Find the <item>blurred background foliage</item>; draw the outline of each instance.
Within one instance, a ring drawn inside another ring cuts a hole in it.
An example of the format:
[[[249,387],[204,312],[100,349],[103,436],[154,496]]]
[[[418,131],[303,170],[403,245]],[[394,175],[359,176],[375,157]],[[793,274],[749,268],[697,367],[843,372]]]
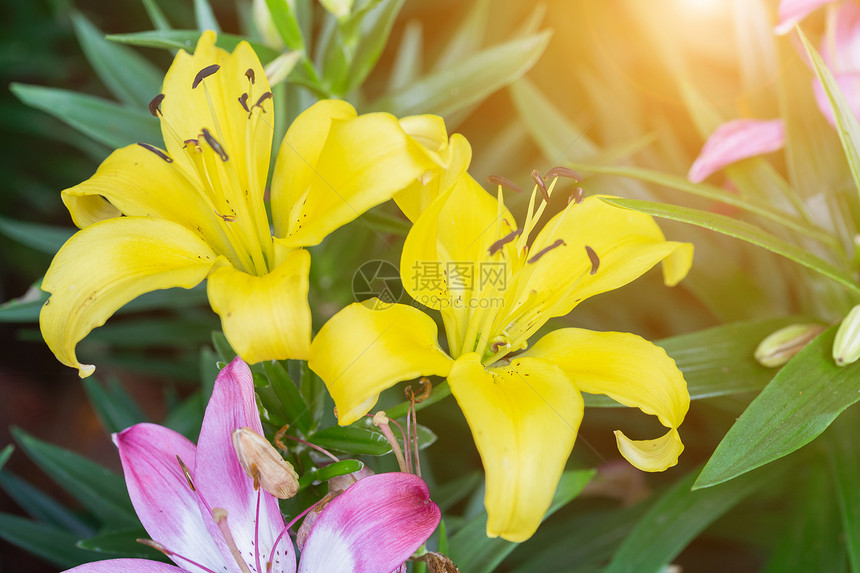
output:
[[[802,46],[794,39],[773,36],[776,2],[765,0],[551,0],[541,3],[500,0],[412,0],[383,2],[393,25],[378,64],[365,70],[346,67],[325,45],[342,32],[315,2],[298,1],[314,19],[302,21],[315,40],[307,52],[317,61],[318,83],[301,66],[277,91],[280,130],[318,94],[345,96],[362,110],[443,114],[450,132],[462,132],[473,145],[472,173],[479,182],[498,174],[530,188],[530,171],[573,164],[586,176],[585,191],[676,204],[742,220],[834,265],[856,280],[852,238],[857,231],[858,198],[838,137],[814,107]],[[141,41],[130,35],[165,25],[191,30],[216,21],[221,30],[263,43],[250,0],[143,1],[38,0],[4,3],[0,47],[2,83],[0,117],[3,128],[0,207],[0,300],[18,299],[0,307],[0,444],[18,444],[0,455],[0,567],[16,571],[50,571],[94,558],[147,551],[129,542],[138,532],[118,475],[119,463],[106,433],[143,420],[160,421],[194,438],[218,360],[228,358],[201,290],[151,294],[132,303],[80,345],[80,354],[100,364],[97,376],[84,382],[53,358],[38,333],[39,281],[57,248],[73,231],[58,192],[87,178],[114,146],[156,133],[144,105],[155,93],[141,93],[115,82],[98,61],[105,32],[126,44]],[[855,293],[792,259],[697,226],[660,220],[667,237],[696,243],[693,272],[680,286],[667,290],[657,271],[616,292],[593,298],[554,324],[634,332],[663,345],[684,371],[695,400],[681,430],[686,448],[679,465],[662,474],[644,475],[620,463],[611,431],[620,427],[630,435],[653,435],[658,425],[646,415],[589,407],[557,499],[559,510],[521,547],[483,538],[480,462],[459,409],[440,404],[421,411],[419,421],[436,435],[424,454],[428,481],[445,514],[451,553],[463,571],[659,571],[670,562],[690,571],[843,571],[860,557],[849,488],[855,476],[854,420],[842,418],[814,445],[764,467],[689,493],[691,486],[733,423],[777,371],[757,365],[751,354],[760,340],[781,326],[802,321],[834,323],[857,301]],[[396,263],[407,226],[392,204],[380,206],[314,248],[311,295],[315,327],[352,300],[352,278],[363,262],[382,258]],[[691,189],[684,177],[707,136],[725,119],[780,116],[798,124],[787,153],[747,160]],[[308,438],[334,422],[316,378],[294,363],[256,369],[269,430],[292,418],[283,391],[313,406],[313,419],[298,429]],[[846,389],[830,403],[827,423],[798,438],[797,425],[785,421],[795,445],[757,465],[782,457],[818,435],[847,405],[857,369],[834,372],[819,357],[829,355],[829,331],[780,374],[789,386],[812,376]],[[101,108],[96,108],[100,136],[86,137],[55,93],[28,86],[67,90],[115,101],[138,130],[127,133]],[[746,208],[713,199],[714,195],[804,220],[828,238],[818,241]],[[130,47],[145,60],[139,86],[166,70],[172,55],[165,49]],[[355,454],[378,438],[364,436],[329,447]],[[820,13],[804,24],[817,39],[825,22]],[[513,211],[525,209],[527,195],[507,195]],[[402,400],[395,389],[380,404],[389,408]],[[304,452],[294,461],[311,469],[315,462]],[[384,26],[365,36],[384,41]],[[41,554],[47,562],[31,558],[16,546]],[[780,410],[780,389],[771,409]]]

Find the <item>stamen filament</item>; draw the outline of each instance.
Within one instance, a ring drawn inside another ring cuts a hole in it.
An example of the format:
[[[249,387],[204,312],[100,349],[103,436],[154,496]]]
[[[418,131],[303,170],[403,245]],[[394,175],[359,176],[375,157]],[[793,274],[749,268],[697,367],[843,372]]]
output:
[[[223,508],[215,507],[213,513],[213,517],[225,541],[228,548],[242,573],[252,573],[247,564],[242,557],[227,523],[227,512]]]
[[[142,539],[138,538],[136,542],[154,549],[169,557],[175,557],[184,561],[200,569],[206,573],[216,573],[216,572],[196,562],[165,547],[159,543],[149,539]]]
[[[400,446],[389,425],[389,420],[384,411],[378,411],[373,417],[373,424],[379,428],[390,444],[397,460],[401,472],[407,472],[407,465]]]
[[[259,533],[260,510],[261,496],[261,488],[257,487],[257,497],[255,518],[254,539],[254,547],[256,571],[261,572],[260,556]]]

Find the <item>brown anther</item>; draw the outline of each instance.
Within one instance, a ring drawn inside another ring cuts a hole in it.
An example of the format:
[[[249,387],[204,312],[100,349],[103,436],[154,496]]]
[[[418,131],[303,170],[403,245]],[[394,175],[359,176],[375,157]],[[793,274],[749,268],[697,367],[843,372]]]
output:
[[[260,96],[257,101],[254,105],[253,107],[260,107],[265,112],[261,105],[265,100],[273,98],[273,96],[272,92],[266,92]]]
[[[193,139],[185,139],[183,143],[186,148],[189,144],[193,144],[195,146],[199,146],[199,141],[196,139],[191,138]]]
[[[273,441],[276,447],[282,451],[286,453],[288,449],[282,441],[282,439],[290,427],[290,424],[286,424],[278,430],[274,435]]]
[[[560,246],[567,246],[563,239],[558,239],[550,245],[544,248],[527,260],[527,263],[532,264],[536,262],[546,254],[550,251]]]
[[[509,344],[503,341],[495,341],[497,342],[493,342],[490,346],[491,352],[496,353],[500,350],[501,347],[506,346]]]
[[[253,480],[255,490],[260,488],[280,499],[287,499],[294,496],[298,490],[298,476],[293,468],[264,437],[247,427],[235,428],[232,434],[232,441],[237,458],[246,475]]]
[[[415,397],[416,403],[420,403],[429,398],[431,394],[432,390],[432,384],[429,378],[423,376],[419,381],[422,387],[422,390],[420,394]]]
[[[209,145],[222,161],[227,161],[229,157],[221,145],[211,134],[207,128],[202,128],[202,134],[204,138]]]
[[[220,65],[216,64],[212,64],[200,70],[196,75],[193,81],[192,85],[192,89],[194,89],[207,77],[215,73],[220,69]]]
[[[149,539],[138,538],[134,541],[141,544],[152,548],[158,551],[167,556],[175,554],[159,543],[153,540]]]
[[[566,178],[571,179],[577,182],[582,182],[582,178],[577,172],[572,169],[565,167],[558,166],[552,168],[546,173],[546,179],[562,177]]]
[[[237,218],[235,215],[224,215],[220,214],[217,210],[215,212],[216,216],[217,216],[226,222],[235,222]]]
[[[510,189],[518,193],[522,193],[522,189],[512,181],[502,176],[492,175],[487,178],[487,182],[491,184],[497,185],[501,185],[502,187]]]
[[[516,229],[512,231],[504,237],[496,241],[490,246],[488,250],[490,255],[492,255],[499,251],[504,245],[509,243],[513,241],[517,236],[521,234],[521,229]]]
[[[580,187],[575,187],[571,193],[568,199],[568,206],[572,202],[575,204],[581,204],[584,198],[584,190]]]
[[[241,104],[243,108],[246,112],[250,113],[250,109],[248,108],[247,101],[249,97],[249,93],[243,93],[238,99],[239,103]]]
[[[585,249],[591,263],[591,267],[590,274],[593,275],[597,272],[600,263],[600,259],[592,247],[585,245]]]
[[[245,74],[247,78],[248,78],[252,85],[255,84],[255,73],[253,69],[250,68],[246,70]]]
[[[197,492],[193,482],[191,474],[188,468],[178,455],[176,457],[188,485],[192,492]]]
[[[139,142],[138,145],[150,151],[155,154],[163,160],[168,163],[172,163],[174,160],[159,149],[149,144]]]
[[[531,177],[540,190],[545,202],[549,203],[550,199],[549,193],[544,180],[540,174],[537,170],[532,170]]]
[[[165,98],[165,94],[159,94],[150,101],[148,105],[150,113],[155,117],[158,117],[160,111],[159,107],[161,103]]]
[[[441,553],[435,552],[428,552],[415,559],[424,562],[427,567],[428,573],[460,573],[459,570],[449,557]]]

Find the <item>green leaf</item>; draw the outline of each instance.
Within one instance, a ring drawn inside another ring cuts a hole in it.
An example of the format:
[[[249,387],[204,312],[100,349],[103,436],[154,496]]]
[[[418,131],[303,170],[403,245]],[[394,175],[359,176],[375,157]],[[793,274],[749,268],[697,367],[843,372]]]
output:
[[[787,325],[809,322],[805,317],[783,317],[781,318],[748,321],[714,327],[697,332],[668,338],[655,343],[663,347],[684,375],[690,396],[693,400],[759,390],[766,386],[776,373],[776,369],[763,367],[754,358],[754,352],[759,343],[768,335]],[[600,395],[584,394],[586,407],[620,407],[621,405],[608,397]]]
[[[688,223],[740,239],[785,257],[839,283],[860,295],[860,288],[850,274],[801,248],[790,244],[767,232],[749,223],[729,217],[695,209],[648,201],[602,197],[603,202],[659,217]]]
[[[5,322],[33,322],[37,321],[42,307],[49,295],[40,289],[41,279],[38,282],[31,286],[25,294],[18,298],[10,300],[0,305],[0,323]]]
[[[836,325],[820,335],[783,367],[763,391],[752,402],[725,436],[706,465],[694,487],[699,488],[714,486],[793,452],[810,442],[823,432],[840,413],[860,399],[857,382],[860,371],[860,362],[844,367],[836,366],[831,355]]]
[[[792,477],[795,508],[782,525],[783,535],[763,572],[768,573],[804,573],[812,571],[840,572],[847,571],[846,565],[847,561],[845,542],[850,541],[842,532],[838,508],[826,466],[818,456],[804,468],[807,472],[796,472]]]
[[[43,253],[54,255],[67,240],[74,234],[75,230],[70,228],[20,221],[0,216],[0,233],[13,240]]]
[[[212,8],[208,0],[194,0],[194,7],[195,19],[197,27],[200,31],[213,30],[220,35],[221,29],[216,19]]]
[[[388,111],[398,116],[419,113],[431,113],[446,116],[480,102],[494,92],[520,77],[533,66],[548,44],[551,34],[547,31],[538,34],[516,39],[487,49],[447,69],[425,76],[398,92],[383,97],[372,105],[372,109]]]
[[[578,163],[568,163],[569,167],[581,171],[630,178],[667,187],[696,196],[726,204],[759,216],[793,231],[800,233],[829,245],[834,245],[833,238],[818,227],[807,223],[792,216],[776,211],[772,205],[758,202],[750,197],[742,198],[735,194],[730,193],[725,189],[704,183],[693,183],[682,177],[662,173],[636,167],[587,165]]]
[[[365,466],[360,460],[342,460],[333,463],[321,468],[312,468],[300,477],[299,486],[301,490],[315,482],[322,482],[340,476],[359,471]]]
[[[73,11],[71,15],[77,37],[87,59],[99,78],[115,97],[130,106],[146,109],[150,100],[161,91],[163,75],[153,64],[129,48],[106,40],[103,33],[99,30],[81,13]]]
[[[434,70],[444,70],[451,66],[455,65],[464,58],[477,52],[483,43],[489,23],[490,9],[488,0],[476,0],[470,7],[468,12],[461,20],[451,35],[444,43],[442,50],[433,65]]]
[[[285,44],[291,50],[304,50],[304,42],[301,30],[295,14],[290,4],[289,0],[265,0],[274,24]]]
[[[221,361],[228,363],[232,361],[237,355],[230,345],[222,331],[212,331],[212,342],[216,352]]]
[[[288,423],[297,427],[303,434],[307,434],[311,427],[311,420],[308,406],[297,387],[282,364],[276,361],[270,361],[263,364],[269,383],[286,415]]]
[[[106,38],[111,41],[130,45],[171,50],[182,49],[189,51],[193,51],[202,33],[198,30],[152,30],[136,33],[108,35]],[[239,36],[228,34],[219,34],[216,41],[216,45],[230,52],[241,42],[248,42],[264,64],[279,56],[279,52],[257,42],[251,41]]]
[[[787,468],[783,466],[775,466],[747,475],[733,482],[707,490],[689,491],[699,472],[693,471],[660,496],[658,500],[638,522],[614,555],[604,573],[644,573],[657,572],[679,554],[686,544],[714,521],[746,497],[758,489],[771,484],[784,474]]]
[[[145,111],[127,108],[100,98],[59,89],[14,83],[10,85],[11,91],[25,104],[48,113],[94,140],[113,148],[117,148],[139,142],[161,145],[162,138],[158,120]]]
[[[860,458],[857,454],[858,450],[857,437],[860,433],[860,425],[856,416],[842,416],[833,424],[832,429],[828,434],[828,450],[831,473],[842,519],[842,526],[852,571],[860,571],[860,490],[857,486],[857,480],[860,475]],[[822,488],[827,490],[827,485],[823,484]]]
[[[360,455],[383,455],[391,452],[391,446],[381,432],[373,429],[352,425],[350,426],[334,426],[308,436],[307,440],[312,443],[331,451],[336,451]]]
[[[860,193],[860,124],[855,116],[849,103],[840,89],[834,77],[821,58],[817,51],[810,43],[803,32],[798,29],[799,36],[806,50],[818,78],[824,88],[834,114],[838,133],[850,167],[858,193]]]
[[[145,9],[150,20],[155,28],[160,31],[169,30],[172,28],[169,22],[155,0],[142,0]]]
[[[477,573],[490,573],[519,545],[499,538],[488,538],[486,534],[487,515],[485,511],[473,518],[450,538],[450,557],[460,570]],[[545,519],[577,497],[584,487],[595,475],[595,470],[576,470],[563,473],[551,504],[544,518]]]
[[[116,379],[112,379],[105,388],[92,376],[82,381],[88,398],[107,433],[114,433],[119,432],[137,423],[147,421],[146,417],[139,406]]]
[[[392,65],[388,83],[388,91],[393,92],[400,91],[422,74],[423,50],[423,26],[418,20],[411,20],[406,23],[400,43],[397,48],[395,59]]]
[[[149,539],[149,535],[143,527],[129,529],[115,530],[78,541],[77,546],[84,549],[112,556],[135,558],[141,558],[162,561],[166,561],[164,555],[154,549],[135,541],[139,539]]]
[[[69,509],[30,484],[8,471],[2,471],[0,475],[0,486],[25,512],[38,521],[61,529],[83,537],[92,535],[95,531],[93,525],[83,520]]]
[[[440,486],[434,488],[431,492],[431,497],[444,513],[454,505],[471,494],[482,484],[484,476],[479,472],[470,472]]]
[[[87,562],[98,560],[98,556],[91,552],[76,548],[77,536],[49,525],[41,524],[27,519],[12,515],[0,513],[0,538],[65,569]]]
[[[0,471],[11,456],[15,449],[13,444],[9,444],[4,447],[2,451],[0,451]]]
[[[359,36],[360,40],[354,51],[344,92],[348,93],[362,85],[365,80],[375,66],[388,42],[392,27],[403,5],[406,0],[382,0],[372,9],[362,14],[352,16],[361,18]]]
[[[137,526],[139,522],[130,501],[124,480],[118,475],[100,465],[70,451],[34,438],[19,428],[13,428],[12,433],[26,454],[46,473],[58,484],[105,523],[114,526]]]

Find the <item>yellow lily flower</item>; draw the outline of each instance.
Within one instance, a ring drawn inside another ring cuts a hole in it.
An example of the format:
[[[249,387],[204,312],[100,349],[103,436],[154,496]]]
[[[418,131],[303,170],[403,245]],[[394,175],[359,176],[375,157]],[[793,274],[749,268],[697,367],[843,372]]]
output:
[[[89,180],[62,192],[62,198],[79,230],[56,254],[41,287],[52,295],[41,311],[40,322],[44,339],[61,363],[77,368],[82,378],[91,374],[95,366],[78,362],[75,345],[127,302],[146,292],[173,287],[191,288],[208,278],[207,293],[213,310],[220,315],[227,340],[245,361],[252,363],[270,359],[307,359],[311,332],[311,315],[307,300],[310,255],[302,248],[318,244],[326,235],[440,167],[440,156],[411,138],[393,115],[381,113],[359,115],[344,101],[321,101],[302,113],[289,128],[278,153],[271,186],[272,224],[268,219],[264,202],[273,138],[272,93],[260,62],[248,43],[240,43],[231,54],[216,47],[213,31],[202,34],[193,56],[180,50],[166,75],[162,93],[151,102],[150,111],[160,118],[166,151],[141,143],[114,151]],[[419,125],[432,120],[420,117],[408,121]]]
[[[655,440],[632,440],[619,431],[615,433],[620,453],[635,466],[646,471],[662,471],[676,463],[683,446],[677,431],[689,407],[689,395],[681,372],[661,348],[633,334],[563,328],[547,334],[526,350],[528,339],[550,318],[565,315],[587,297],[626,285],[662,260],[665,284],[674,286],[686,275],[692,263],[693,245],[667,241],[651,216],[609,206],[596,197],[573,202],[547,222],[533,240],[529,239],[547,205],[543,201],[536,210],[533,192],[525,224],[519,228],[500,197],[495,201],[467,173],[429,205],[413,226],[402,249],[401,274],[405,288],[416,301],[440,311],[447,339],[447,352],[439,345],[435,320],[411,305],[352,304],[327,321],[311,344],[309,365],[325,382],[336,403],[340,425],[355,422],[375,405],[380,392],[397,382],[434,374],[448,379],[433,391],[453,393],[469,424],[486,472],[487,535],[518,542],[531,537],[549,506],[578,430],[584,409],[581,392],[606,394],[619,402],[655,416],[670,431]]]

